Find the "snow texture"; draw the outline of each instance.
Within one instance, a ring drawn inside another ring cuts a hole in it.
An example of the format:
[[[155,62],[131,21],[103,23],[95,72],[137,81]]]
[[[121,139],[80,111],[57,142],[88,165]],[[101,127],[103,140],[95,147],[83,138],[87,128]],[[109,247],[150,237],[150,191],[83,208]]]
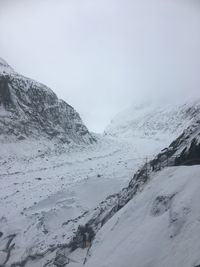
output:
[[[178,102],[180,103],[164,104],[160,105],[156,104],[148,103],[138,106],[131,107],[131,108],[117,115],[111,122],[105,130],[105,134],[118,137],[132,138],[139,137],[164,140],[168,140],[168,143],[172,142],[180,133],[194,122],[199,115],[200,111],[200,100],[194,99],[190,99],[186,103]]]
[[[164,169],[151,179],[142,192],[138,194],[106,224],[102,228],[97,235],[93,246],[90,252],[91,256],[85,266],[92,267],[92,266],[101,267],[120,267],[124,266],[143,267],[165,267],[172,266],[176,267],[183,266],[181,267],[195,266],[200,263],[200,258],[199,254],[200,248],[200,241],[197,233],[200,231],[200,205],[199,207],[200,196],[199,192],[200,188],[200,166],[185,167],[173,167]]]

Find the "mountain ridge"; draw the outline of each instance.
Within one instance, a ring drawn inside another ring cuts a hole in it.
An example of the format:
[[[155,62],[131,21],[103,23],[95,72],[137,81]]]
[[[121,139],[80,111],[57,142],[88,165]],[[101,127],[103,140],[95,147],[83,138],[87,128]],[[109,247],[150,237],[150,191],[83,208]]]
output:
[[[193,122],[198,115],[200,111],[200,99],[191,99],[187,101],[179,101],[179,103],[172,103],[157,104],[145,103],[139,106],[134,106],[122,112],[115,116],[111,122],[105,130],[105,135],[116,137],[129,138],[133,138],[138,136],[146,138],[161,139],[169,139],[168,143],[172,142],[179,134]]]
[[[64,143],[68,143],[73,142],[77,144],[83,143],[88,144],[92,143],[96,141],[95,137],[90,133],[85,125],[84,125],[80,116],[75,110],[75,109],[64,101],[58,98],[52,90],[46,86],[31,79],[25,77],[15,72],[4,60],[0,59],[0,107],[1,111],[0,116],[0,135],[1,139],[6,139],[21,140],[28,137],[35,138],[41,138],[56,139]]]

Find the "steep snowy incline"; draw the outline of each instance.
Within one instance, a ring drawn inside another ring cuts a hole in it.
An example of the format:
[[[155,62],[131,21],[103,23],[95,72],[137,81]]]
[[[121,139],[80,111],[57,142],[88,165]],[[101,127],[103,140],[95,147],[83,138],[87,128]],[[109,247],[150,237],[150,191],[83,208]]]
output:
[[[199,204],[200,200],[200,166],[184,167],[177,167],[167,168],[162,171],[157,173],[144,189],[143,191],[139,193],[121,210],[107,223],[106,223],[98,233],[92,248],[90,252],[91,256],[85,266],[90,267],[120,267],[124,266],[141,267],[167,267],[171,266],[176,267],[190,267],[199,266],[200,262],[200,242],[198,234],[200,230],[200,208]],[[79,266],[72,264],[68,266]]]
[[[200,120],[197,119],[193,124],[189,127],[175,140],[171,144],[168,148],[163,150],[153,159],[146,164],[143,165],[135,174],[129,183],[128,187],[122,189],[119,193],[108,196],[105,200],[101,202],[97,208],[91,213],[89,222],[87,220],[87,224],[94,229],[98,237],[98,231],[105,225],[109,225],[112,218],[116,216],[121,214],[121,209],[125,209],[129,202],[132,202],[139,195],[148,188],[149,183],[154,180],[162,169],[171,166],[170,168],[173,169],[177,165],[189,165],[200,164]],[[78,248],[81,238],[80,234],[78,231],[73,242],[76,242]],[[171,187],[172,192],[174,189],[172,180]],[[163,178],[163,184],[165,179],[169,178]],[[165,198],[163,199],[164,203],[165,203]],[[95,260],[95,256],[93,262],[93,264]],[[104,266],[103,264],[98,266]],[[88,256],[89,259],[90,252]]]
[[[133,138],[138,137],[142,138],[146,138],[168,142],[168,144],[174,140],[179,134],[193,122],[200,112],[200,99],[192,100],[185,102],[173,104],[162,104],[162,106],[158,104],[145,104],[135,107],[133,107],[117,115],[111,122],[106,129],[105,132],[106,135],[110,135],[116,137]]]
[[[56,139],[64,143],[69,143],[73,142],[77,144],[85,143],[88,144],[95,142],[95,137],[91,134],[83,123],[78,113],[72,107],[62,100],[58,99],[55,93],[46,86],[30,79],[22,76],[15,72],[4,60],[0,59],[0,142],[6,142],[20,140],[27,138],[33,138],[37,139],[42,137],[50,139]]]

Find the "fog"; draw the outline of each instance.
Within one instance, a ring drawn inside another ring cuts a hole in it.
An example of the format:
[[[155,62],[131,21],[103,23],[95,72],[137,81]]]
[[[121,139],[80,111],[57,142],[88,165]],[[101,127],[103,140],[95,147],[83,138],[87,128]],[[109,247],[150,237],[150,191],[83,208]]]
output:
[[[200,96],[200,0],[87,0],[0,0],[0,57],[4,58],[15,70],[27,76],[37,80],[47,85],[55,91],[58,96],[70,104],[79,112],[89,129],[101,133],[114,115],[133,104],[145,101],[174,101],[191,97]]]

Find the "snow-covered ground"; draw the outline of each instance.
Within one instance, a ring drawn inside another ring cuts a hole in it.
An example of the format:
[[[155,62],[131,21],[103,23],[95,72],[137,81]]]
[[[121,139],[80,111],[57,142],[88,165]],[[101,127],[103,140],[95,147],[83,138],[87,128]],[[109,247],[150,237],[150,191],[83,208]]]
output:
[[[90,256],[85,266],[92,267],[126,267],[130,266],[135,267],[167,267],[171,266],[176,267],[189,267],[199,266],[200,262],[200,242],[198,233],[200,232],[200,208],[199,204],[200,200],[200,166],[185,167],[168,167],[154,175],[142,191],[137,194],[128,204],[111,218],[101,229],[97,234],[90,252]],[[72,262],[69,267],[82,266]],[[81,255],[82,251],[76,251]]]
[[[0,244],[1,248],[6,244],[4,238],[12,234],[17,234],[14,238],[15,246],[11,253],[10,259],[7,264],[20,260],[31,254],[43,252],[50,247],[60,244],[64,244],[68,242],[82,218],[86,218],[88,211],[96,207],[98,203],[105,199],[109,195],[118,192],[122,187],[126,186],[136,170],[144,163],[146,156],[151,157],[163,147],[163,143],[159,141],[149,141],[149,139],[142,139],[138,138],[131,141],[99,137],[96,144],[86,146],[78,146],[68,147],[44,140],[36,141],[25,140],[14,143],[1,143],[0,162],[0,231],[4,234],[0,239]]]
[[[21,261],[21,265],[12,265],[29,267],[54,266],[51,262],[55,258],[56,248],[64,247],[68,243],[80,224],[85,224],[91,217],[92,213],[101,201],[111,194],[119,192],[123,187],[127,186],[134,173],[147,159],[151,159],[162,149],[169,144],[171,137],[164,140],[141,137],[135,137],[134,139],[106,137],[97,136],[98,142],[90,145],[75,145],[69,146],[46,140],[25,140],[14,143],[2,143],[0,153],[0,265],[6,262],[5,267],[9,267],[13,263]],[[157,174],[153,173],[149,182],[144,186],[144,190],[139,193],[107,222],[96,235],[93,245],[88,255],[86,266],[91,267],[116,267],[131,266],[135,267],[178,266],[194,266],[200,264],[198,254],[200,247],[197,233],[200,229],[199,204],[200,174],[200,166],[192,167],[175,167],[167,168]],[[81,267],[86,256],[88,250],[78,249],[70,254],[70,267]],[[24,266],[22,260],[26,261]]]
[[[200,107],[200,99],[192,98],[184,101],[180,99],[178,102],[164,103],[144,103],[140,105],[131,107],[116,115],[107,127],[104,134],[117,137],[132,138],[138,137],[142,138],[157,139],[164,140],[170,137],[172,142],[185,128],[192,124],[199,115]]]

